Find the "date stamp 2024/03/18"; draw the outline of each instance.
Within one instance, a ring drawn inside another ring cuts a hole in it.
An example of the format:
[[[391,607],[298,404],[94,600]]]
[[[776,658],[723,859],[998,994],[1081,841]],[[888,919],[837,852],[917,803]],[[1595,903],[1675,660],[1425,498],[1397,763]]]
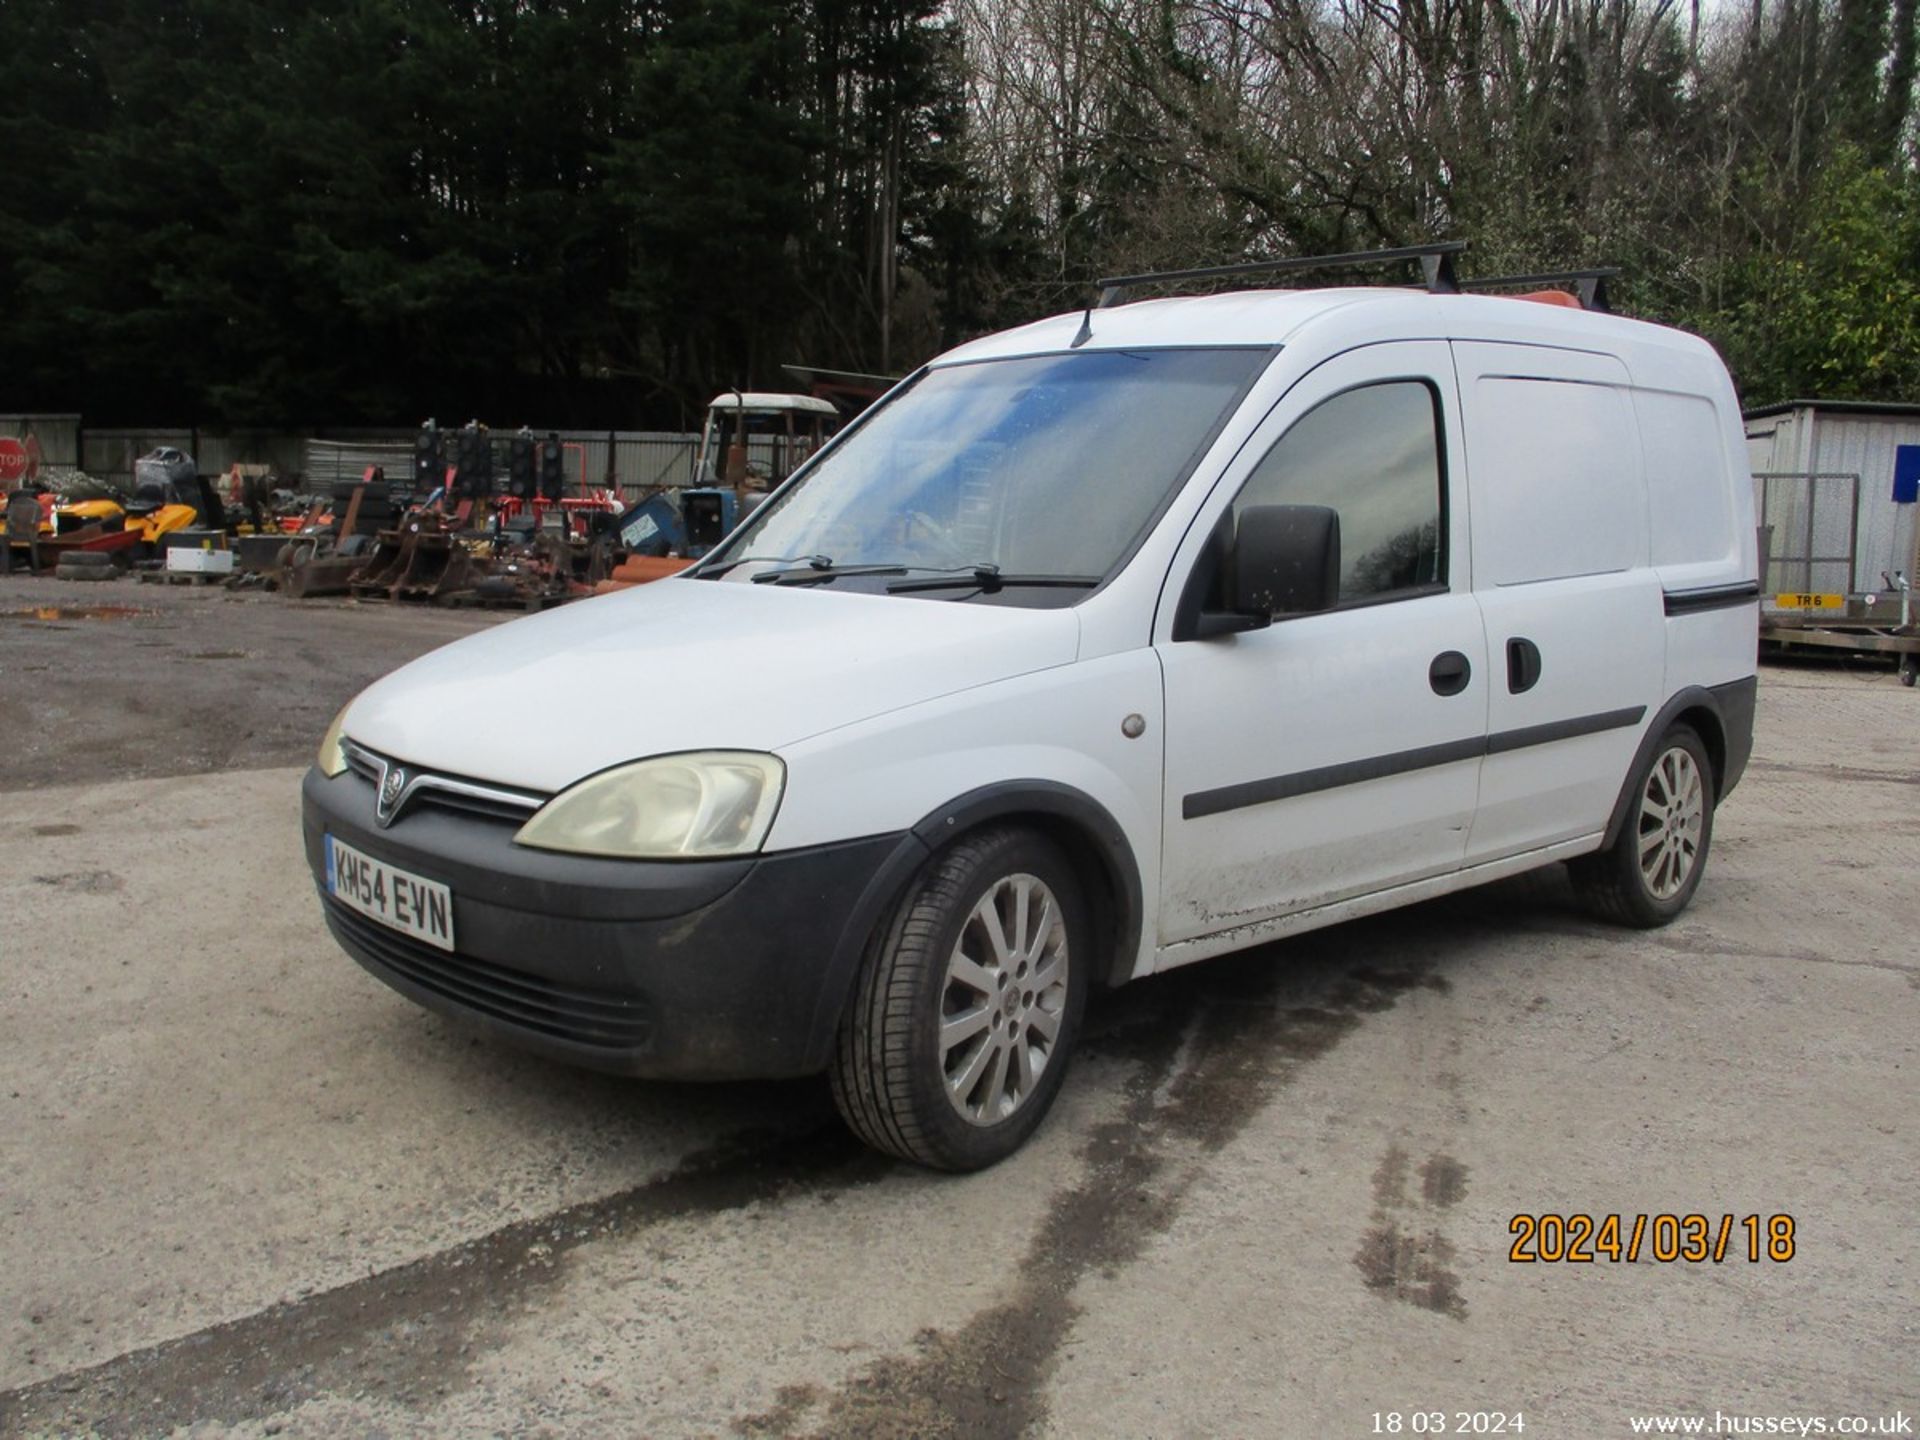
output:
[[[1509,1233],[1515,1237],[1507,1258],[1514,1263],[1633,1263],[1648,1259],[1661,1263],[1724,1263],[1731,1261],[1788,1263],[1796,1254],[1796,1222],[1791,1214],[1722,1214],[1716,1219],[1700,1213],[1604,1214],[1519,1213],[1510,1218]]]

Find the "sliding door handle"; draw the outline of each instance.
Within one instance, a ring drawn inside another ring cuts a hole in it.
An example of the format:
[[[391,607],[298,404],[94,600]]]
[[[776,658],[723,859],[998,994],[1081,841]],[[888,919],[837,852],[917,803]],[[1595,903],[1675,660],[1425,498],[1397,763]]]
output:
[[[1542,659],[1538,647],[1528,639],[1517,637],[1508,640],[1506,649],[1509,687],[1510,693],[1519,694],[1531,689],[1542,676]]]

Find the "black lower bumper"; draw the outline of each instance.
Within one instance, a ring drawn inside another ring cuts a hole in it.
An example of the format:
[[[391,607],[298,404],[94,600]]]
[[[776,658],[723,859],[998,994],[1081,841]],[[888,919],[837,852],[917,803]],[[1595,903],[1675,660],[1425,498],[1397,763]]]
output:
[[[1736,786],[1744,772],[1752,752],[1757,702],[1757,676],[1710,688],[1719,707],[1726,750],[1717,801],[1723,799]]]
[[[512,824],[481,816],[419,807],[385,830],[373,822],[373,785],[350,772],[331,780],[310,769],[303,785],[303,838],[329,927],[344,949],[375,976],[427,1008],[475,1022],[520,1046],[592,1068],[661,1078],[726,1079],[804,1075],[825,1067],[841,1007],[867,934],[897,881],[927,851],[912,835],[888,835],[739,861],[637,862],[567,856],[515,846]],[[362,915],[326,895],[325,836],[330,833],[366,855],[451,888],[455,951],[450,953]]]

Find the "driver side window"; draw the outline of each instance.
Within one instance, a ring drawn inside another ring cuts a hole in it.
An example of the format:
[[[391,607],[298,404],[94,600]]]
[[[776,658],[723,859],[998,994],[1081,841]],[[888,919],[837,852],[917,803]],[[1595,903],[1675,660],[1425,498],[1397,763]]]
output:
[[[1362,386],[1328,398],[1297,420],[1257,464],[1232,506],[1234,526],[1246,507],[1281,504],[1327,506],[1339,514],[1341,569],[1338,604],[1343,607],[1428,593],[1445,587],[1444,475],[1441,455],[1439,399],[1431,385],[1419,380],[1398,380]]]

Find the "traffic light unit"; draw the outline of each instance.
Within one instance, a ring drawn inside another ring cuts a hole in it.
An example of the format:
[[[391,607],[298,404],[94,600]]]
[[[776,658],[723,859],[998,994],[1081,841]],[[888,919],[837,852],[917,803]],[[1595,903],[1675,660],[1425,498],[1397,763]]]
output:
[[[413,480],[415,492],[423,499],[444,483],[445,465],[443,444],[440,432],[435,421],[429,418],[420,429],[415,442],[413,462]]]
[[[508,492],[514,499],[525,501],[536,497],[535,442],[530,429],[523,427],[511,438],[509,461]]]
[[[487,499],[493,494],[493,454],[491,438],[487,427],[471,421],[459,431],[456,444],[456,490],[462,498]]]

